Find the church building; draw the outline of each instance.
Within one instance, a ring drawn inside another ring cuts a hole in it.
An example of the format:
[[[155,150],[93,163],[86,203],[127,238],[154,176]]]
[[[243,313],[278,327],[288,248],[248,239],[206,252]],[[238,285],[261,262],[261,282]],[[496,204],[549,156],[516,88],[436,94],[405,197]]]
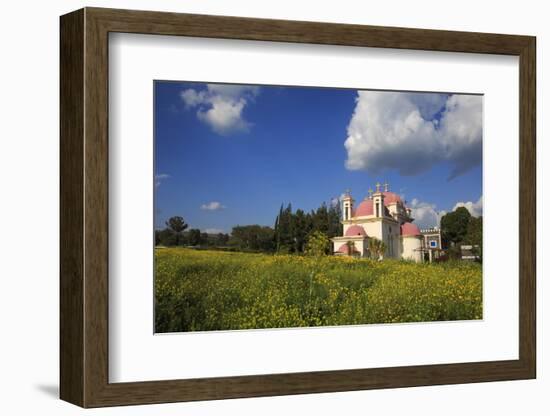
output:
[[[350,192],[346,192],[342,200],[342,214],[343,236],[332,238],[333,246],[335,255],[346,255],[360,257],[372,257],[369,247],[369,239],[375,238],[383,242],[385,247],[385,251],[381,258],[401,258],[417,262],[432,261],[441,255],[441,234],[438,228],[420,230],[411,215],[411,209],[407,207],[399,195],[388,190],[388,183],[384,184],[384,191],[380,189],[381,185],[377,182],[375,191],[369,190],[369,195],[356,206]]]

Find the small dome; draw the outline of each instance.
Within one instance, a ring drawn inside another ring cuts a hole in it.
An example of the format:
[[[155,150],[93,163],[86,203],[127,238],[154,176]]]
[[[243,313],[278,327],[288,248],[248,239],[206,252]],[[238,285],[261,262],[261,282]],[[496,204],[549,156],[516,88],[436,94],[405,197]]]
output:
[[[367,235],[363,227],[362,227],[358,225],[352,225],[346,230],[345,235],[346,236],[365,236]]]
[[[387,205],[395,203],[403,203],[400,196],[397,194],[393,192],[383,192],[384,198],[384,205]]]
[[[421,234],[420,230],[416,224],[410,223],[409,224],[408,222],[401,225],[401,234],[404,236],[420,236]]]
[[[370,199],[365,199],[358,205],[354,213],[354,217],[373,215],[374,212],[373,207],[373,201]]]
[[[348,255],[350,254],[349,246],[347,244],[343,244],[338,250],[339,253],[342,253]],[[353,253],[359,253],[359,252],[354,246],[352,249]]]

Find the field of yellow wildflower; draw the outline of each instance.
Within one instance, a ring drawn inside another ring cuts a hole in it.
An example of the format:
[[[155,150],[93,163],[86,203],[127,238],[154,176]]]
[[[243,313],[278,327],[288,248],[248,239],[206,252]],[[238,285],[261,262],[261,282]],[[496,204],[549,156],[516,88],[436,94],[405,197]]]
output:
[[[182,248],[155,249],[155,318],[156,332],[198,331],[364,324],[482,319],[482,269],[478,263],[452,262],[437,264],[419,264],[392,260],[376,261],[333,256],[311,257],[292,255],[275,255],[211,251],[200,251]]]

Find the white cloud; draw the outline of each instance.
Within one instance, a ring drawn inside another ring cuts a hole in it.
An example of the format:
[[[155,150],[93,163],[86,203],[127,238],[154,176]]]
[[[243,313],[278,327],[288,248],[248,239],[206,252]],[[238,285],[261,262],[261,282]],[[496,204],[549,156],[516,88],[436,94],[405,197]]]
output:
[[[346,167],[351,170],[366,170],[375,175],[385,170],[397,170],[402,175],[414,175],[428,170],[437,163],[447,161],[451,163],[452,169],[449,179],[456,177],[481,163],[482,137],[482,96],[385,92],[381,91],[359,91],[356,100],[356,107],[347,128],[348,137],[345,142],[347,153]]]
[[[201,104],[206,100],[206,91],[202,91],[198,92],[193,89],[188,89],[181,92],[180,95],[181,98],[184,102],[186,109],[192,108]]]
[[[453,211],[457,209],[459,207],[464,207],[469,211],[471,215],[475,217],[479,217],[483,215],[483,204],[482,197],[481,195],[477,202],[473,202],[471,201],[465,202],[457,202],[453,208]]]
[[[221,135],[228,135],[239,132],[248,132],[253,124],[244,119],[243,114],[244,109],[249,103],[254,101],[259,92],[259,86],[235,85],[207,84],[206,90],[198,91],[194,89],[188,89],[181,92],[180,96],[184,103],[186,109],[197,108],[197,115],[198,119],[211,127],[213,131]]]
[[[421,228],[428,228],[432,227],[439,226],[441,217],[447,213],[444,210],[438,211],[435,204],[419,201],[418,199],[414,198],[410,203],[409,207],[411,208],[411,214],[414,219],[414,223],[418,225]]]
[[[204,232],[208,234],[215,234],[224,233],[226,232],[222,229],[214,228],[207,228],[202,230],[202,232]]]
[[[172,177],[168,174],[156,174],[155,177],[155,187],[156,187],[160,186],[163,180]]]
[[[421,201],[416,198],[414,198],[408,205],[411,210],[411,214],[414,219],[414,223],[418,225],[421,228],[428,228],[436,226],[439,227],[441,218],[448,212],[444,210],[437,210],[436,205],[428,202]],[[459,207],[463,207],[467,208],[471,215],[475,217],[478,217],[482,215],[482,197],[481,195],[477,202],[467,201],[469,202],[457,202],[454,206],[451,212],[455,210]]]
[[[202,204],[201,207],[202,210],[214,211],[221,210],[226,208],[226,206],[222,205],[220,202],[216,201],[212,201],[206,204]]]

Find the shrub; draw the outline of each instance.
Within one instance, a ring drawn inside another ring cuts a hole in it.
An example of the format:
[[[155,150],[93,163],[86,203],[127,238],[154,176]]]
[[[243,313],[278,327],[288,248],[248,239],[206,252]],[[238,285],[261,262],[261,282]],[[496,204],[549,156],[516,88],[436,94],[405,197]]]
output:
[[[315,231],[310,234],[307,240],[305,250],[305,255],[316,256],[328,255],[330,248],[330,241],[327,235],[319,231]]]

